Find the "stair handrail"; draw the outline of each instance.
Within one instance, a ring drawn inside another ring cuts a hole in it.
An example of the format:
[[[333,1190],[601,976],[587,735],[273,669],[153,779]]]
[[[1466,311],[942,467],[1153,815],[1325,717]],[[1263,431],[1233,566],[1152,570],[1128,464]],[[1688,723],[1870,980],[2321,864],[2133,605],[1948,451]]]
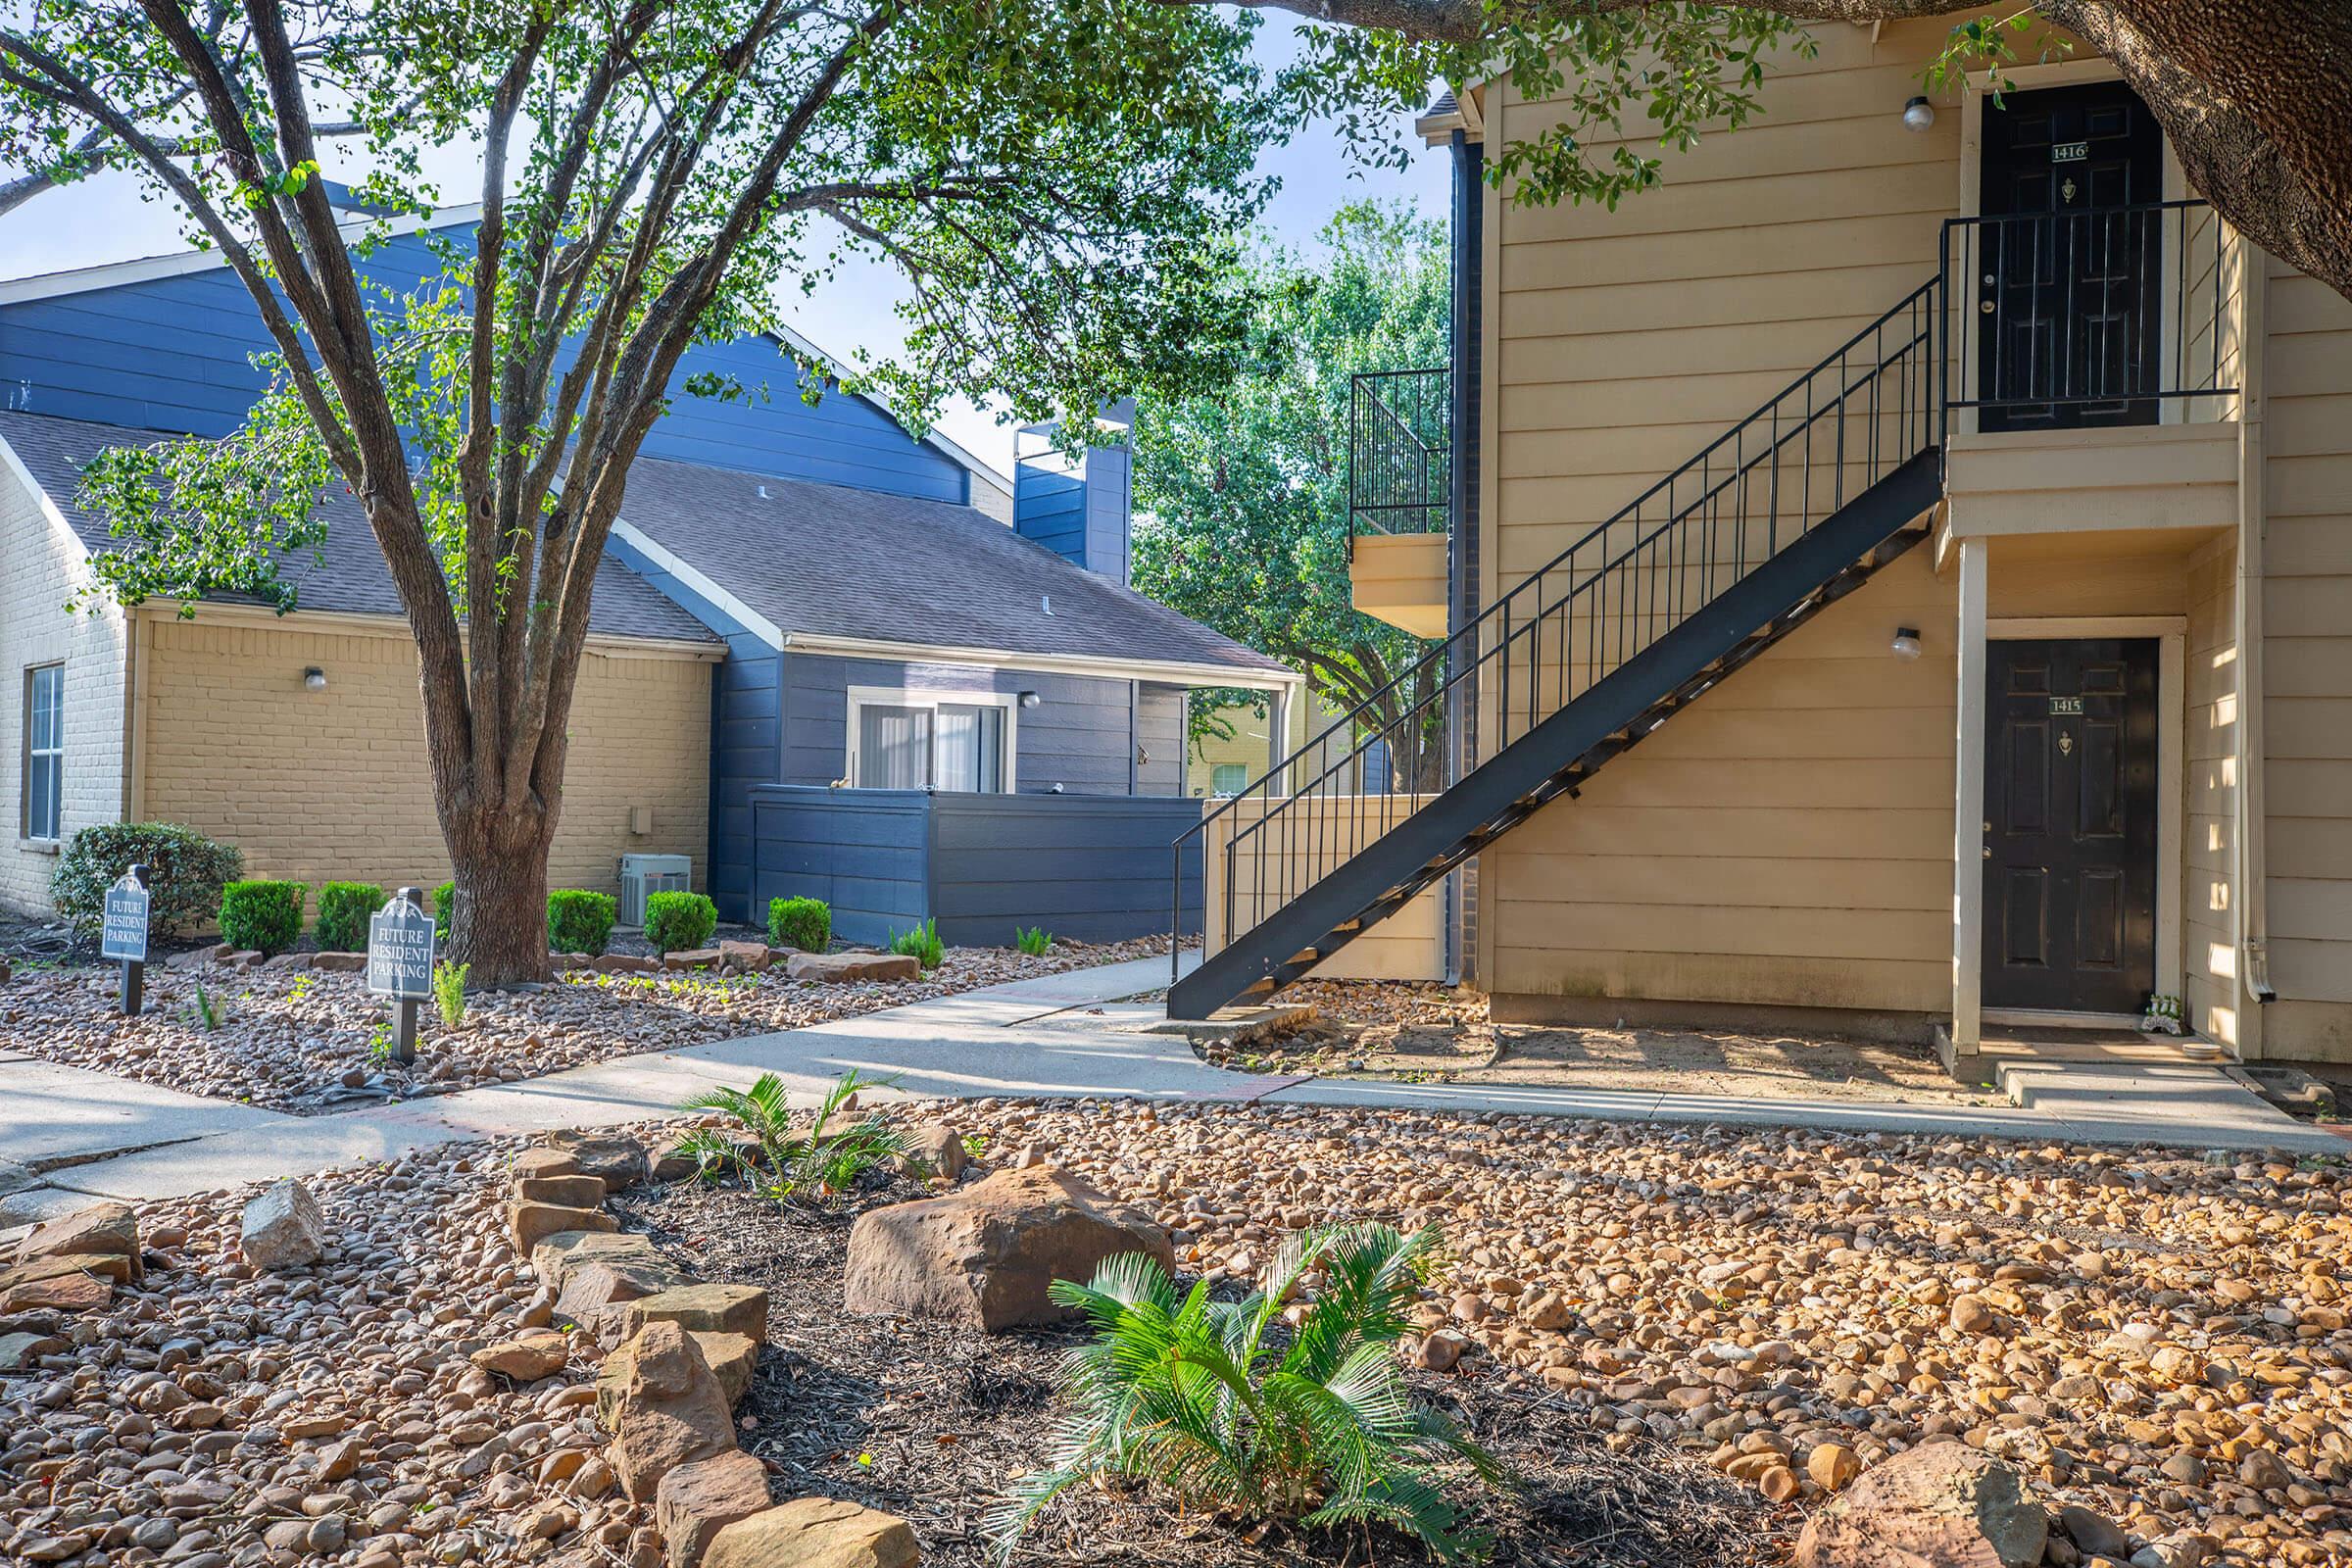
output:
[[[1278,811],[1313,795],[1315,787],[1345,772],[1394,730],[1408,729],[1458,685],[1499,658],[1505,660],[1516,639],[1532,633],[1743,475],[1812,427],[1831,408],[1842,411],[1857,387],[1876,387],[1890,366],[1922,350],[1905,373],[1916,378],[1923,408],[1900,416],[1906,425],[1918,423],[1925,438],[1911,451],[1884,460],[1888,471],[1926,447],[1943,445],[1948,417],[1943,341],[1948,335],[1943,272],[1940,269],[1686,461],[1529,573],[1374,693],[1358,702],[1250,783],[1214,807],[1174,842],[1174,933],[1180,935],[1186,846],[1199,838],[1204,853],[1210,826],[1263,791],[1265,805],[1258,820],[1233,831],[1225,849],[1230,860],[1244,839],[1262,833]],[[1721,449],[1739,442],[1746,431],[1875,335],[1880,353],[1862,372],[1768,444],[1763,453],[1742,463],[1651,529],[1591,568],[1550,604],[1542,603],[1541,585],[1587,547],[1640,514],[1696,469],[1705,475]],[[1438,681],[1421,701],[1383,723],[1308,782],[1277,799],[1266,788],[1324,748],[1332,737],[1367,719],[1388,695],[1408,690],[1467,640],[1471,656],[1463,668]],[[1537,612],[1514,631],[1508,623],[1512,605],[1532,587],[1537,590]],[[1889,353],[1883,337],[1888,324],[1907,315],[1916,325]],[[1504,635],[1483,654],[1477,645],[1500,616]],[[1181,941],[1171,941],[1171,984],[1181,975]]]

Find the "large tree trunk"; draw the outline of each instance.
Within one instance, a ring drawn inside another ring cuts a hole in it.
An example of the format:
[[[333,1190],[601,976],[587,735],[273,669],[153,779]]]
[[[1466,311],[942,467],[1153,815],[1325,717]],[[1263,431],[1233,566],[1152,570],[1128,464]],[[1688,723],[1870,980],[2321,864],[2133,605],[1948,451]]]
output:
[[[549,853],[557,813],[551,808],[514,811],[462,805],[443,809],[444,831],[454,863],[455,891],[448,954],[451,960],[469,966],[468,987],[498,987],[545,982],[551,975],[546,921]]]

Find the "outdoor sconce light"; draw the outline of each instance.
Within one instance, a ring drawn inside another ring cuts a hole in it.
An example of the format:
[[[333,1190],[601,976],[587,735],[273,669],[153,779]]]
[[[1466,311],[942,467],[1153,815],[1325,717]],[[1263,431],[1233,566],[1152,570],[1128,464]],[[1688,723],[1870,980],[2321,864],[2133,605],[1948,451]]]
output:
[[[310,666],[304,671],[303,684],[307,690],[315,693],[324,691],[328,685],[324,671],[319,666]]]
[[[1922,652],[1921,635],[1916,628],[1898,627],[1890,644],[1891,652],[1898,658],[1909,661],[1920,659]]]
[[[1914,132],[1925,132],[1932,127],[1936,120],[1936,111],[1929,99],[1923,95],[1913,95],[1906,103],[1902,112],[1902,122],[1906,128]]]
[[[1020,709],[1033,709],[1039,706],[1042,700],[1040,693],[1034,690],[1020,690],[1017,695],[1017,704]]]

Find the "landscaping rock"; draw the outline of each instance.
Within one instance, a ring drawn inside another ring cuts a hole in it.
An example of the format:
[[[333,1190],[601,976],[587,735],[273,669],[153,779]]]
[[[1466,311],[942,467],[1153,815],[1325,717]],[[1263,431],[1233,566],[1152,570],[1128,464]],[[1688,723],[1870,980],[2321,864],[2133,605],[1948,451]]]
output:
[[[240,1247],[245,1260],[255,1268],[268,1271],[309,1266],[323,1254],[325,1240],[324,1220],[314,1198],[302,1183],[289,1179],[270,1187],[246,1206],[242,1221]]]
[[[68,1342],[54,1336],[28,1332],[0,1333],[0,1376],[18,1376],[28,1372],[41,1357],[58,1353],[68,1348]]]
[[[113,1256],[127,1260],[121,1278],[129,1283],[144,1276],[135,1212],[126,1204],[108,1202],[85,1207],[34,1227],[18,1247],[16,1256],[20,1263],[61,1256]]]
[[[740,940],[722,940],[717,945],[716,950],[722,960],[732,964],[744,972],[753,973],[764,971],[771,963],[771,952],[765,943]]]
[[[929,1123],[915,1129],[908,1135],[909,1152],[931,1175],[952,1180],[960,1178],[971,1162],[959,1132],[944,1123]]]
[[[312,956],[311,968],[316,971],[348,974],[363,973],[368,965],[366,953],[322,952]]]
[[[1990,1455],[1953,1441],[1913,1448],[1877,1465],[1807,1522],[1796,1546],[1795,1568],[2035,1568],[2042,1563],[2049,1522],[2041,1505],[2027,1494],[2016,1471]]]
[[[765,1467],[756,1458],[739,1450],[677,1466],[662,1479],[656,1491],[656,1527],[663,1542],[664,1559],[670,1568],[698,1568],[712,1538],[725,1527],[769,1507]]]
[[[86,1268],[84,1263],[101,1263],[105,1260],[67,1258],[40,1259],[0,1272],[0,1318],[42,1311],[80,1313],[104,1307],[113,1300],[114,1287],[107,1278]]]
[[[514,1196],[519,1200],[572,1207],[595,1208],[604,1201],[610,1191],[601,1177],[586,1172],[552,1176],[518,1176],[514,1184]]]
[[[642,956],[618,954],[606,954],[595,958],[590,966],[599,973],[657,973],[662,967],[660,959]]]
[[[602,1210],[516,1200],[506,1205],[510,1230],[516,1251],[532,1251],[545,1239],[567,1232],[612,1232],[618,1229],[615,1218]]]
[[[694,1332],[737,1334],[763,1344],[770,1301],[766,1290],[738,1284],[686,1284],[627,1301],[620,1313],[624,1335],[634,1335],[649,1322],[669,1321]]]
[[[524,1181],[554,1178],[578,1174],[581,1168],[578,1158],[567,1149],[546,1146],[526,1149],[514,1156],[509,1167],[513,1179],[518,1185]]]
[[[717,1380],[691,1336],[674,1323],[657,1322],[648,1325],[613,1353],[626,1358],[612,1414],[613,1441],[608,1453],[624,1494],[637,1501],[653,1500],[661,1479],[679,1466],[734,1448],[731,1408]]]
[[[622,1305],[692,1282],[684,1273],[657,1256],[629,1256],[591,1260],[566,1271],[564,1285],[552,1306],[554,1319],[589,1328],[602,1337],[608,1328],[616,1330],[615,1339],[635,1330],[634,1323],[623,1330]]]
[[[713,1374],[730,1408],[744,1396],[757,1365],[760,1344],[742,1335],[689,1331],[689,1335]],[[613,1429],[614,1415],[631,1372],[635,1352],[633,1340],[625,1340],[600,1364],[595,1392],[596,1420],[609,1431]]]
[[[1048,1166],[999,1173],[956,1193],[870,1211],[858,1217],[850,1234],[845,1301],[853,1312],[943,1319],[990,1332],[1062,1320],[1073,1314],[1048,1299],[1054,1279],[1088,1279],[1102,1260],[1124,1252],[1144,1251],[1172,1271],[1174,1254],[1167,1235],[1144,1213],[1118,1204],[1071,1173]]]
[[[569,1358],[569,1343],[566,1336],[554,1330],[535,1330],[476,1350],[469,1357],[472,1364],[486,1371],[527,1382],[549,1377],[562,1370]]]
[[[865,953],[795,954],[786,962],[785,971],[788,979],[834,983],[918,980],[921,975],[920,960],[910,956]]]
[[[609,1230],[601,1232],[566,1232],[548,1236],[528,1251],[534,1275],[543,1283],[560,1294],[566,1289],[574,1272],[595,1263],[641,1263],[665,1269],[671,1267],[648,1237],[635,1233],[613,1233]]]
[[[643,1144],[634,1138],[614,1133],[570,1132],[557,1134],[547,1146],[571,1156],[578,1172],[603,1178],[610,1191],[617,1192],[634,1186],[647,1179],[649,1164]]]
[[[664,970],[675,972],[715,966],[723,961],[725,956],[716,948],[673,951],[662,956],[662,965]]]
[[[915,1568],[920,1556],[913,1533],[905,1520],[846,1501],[806,1496],[747,1517],[716,1532],[703,1557],[704,1568]]]

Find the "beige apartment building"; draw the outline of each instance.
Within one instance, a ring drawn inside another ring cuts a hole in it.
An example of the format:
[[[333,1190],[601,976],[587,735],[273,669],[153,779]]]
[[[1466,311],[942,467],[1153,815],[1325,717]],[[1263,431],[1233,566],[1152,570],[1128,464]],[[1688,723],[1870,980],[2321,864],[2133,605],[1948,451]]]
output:
[[[1450,890],[1449,968],[1516,1018],[1747,1022],[1943,1041],[1956,1055],[2027,1027],[2122,1025],[2175,997],[2191,1031],[2244,1058],[2352,1060],[2352,302],[2259,252],[2191,193],[2161,129],[2105,62],[2079,48],[2008,71],[2008,89],[1924,87],[1948,21],[1814,27],[1815,54],[1774,60],[1752,122],[1665,158],[1662,187],[1606,208],[1525,206],[1481,180],[1483,148],[1534,138],[1563,112],[1493,81],[1442,101],[1419,127],[1456,161],[1456,335],[1447,427],[1353,431],[1367,523],[1356,553],[1359,605],[1398,624],[1446,629],[1447,789],[1330,834],[1299,827],[1362,811],[1269,780],[1209,825],[1212,956],[1173,1004],[1191,1013],[1286,983],[1436,888]],[[1445,532],[1387,533],[1376,522],[1412,483],[1443,489]]]

